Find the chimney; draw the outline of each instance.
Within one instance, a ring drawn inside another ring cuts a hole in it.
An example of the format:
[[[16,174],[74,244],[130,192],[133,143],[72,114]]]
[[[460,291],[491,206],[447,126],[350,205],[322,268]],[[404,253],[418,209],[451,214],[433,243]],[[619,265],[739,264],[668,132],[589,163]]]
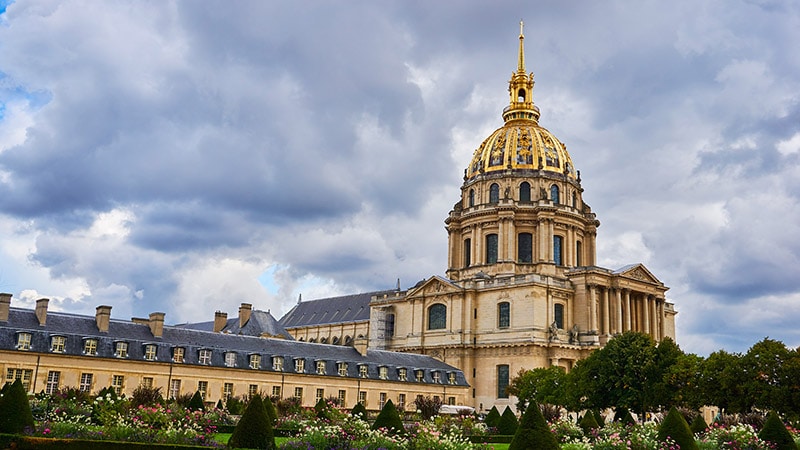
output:
[[[98,330],[103,333],[107,333],[109,330],[110,317],[112,306],[102,305],[97,307],[96,308],[96,322]]]
[[[220,311],[215,311],[213,332],[221,332],[227,324],[227,313]]]
[[[252,308],[252,304],[246,303],[242,303],[239,309],[239,324],[240,328],[243,328],[250,318]]]
[[[40,326],[45,326],[46,322],[48,305],[50,300],[46,298],[41,298],[36,301],[36,305],[35,314],[38,320]]]
[[[133,323],[141,325],[149,325],[149,320],[145,318],[137,317],[132,317],[131,320]]]
[[[0,293],[0,322],[7,322],[9,317],[9,312],[12,294],[6,293]]]
[[[154,312],[149,314],[149,326],[152,334],[154,338],[161,338],[163,334],[163,330],[164,324],[165,313],[161,312]]]

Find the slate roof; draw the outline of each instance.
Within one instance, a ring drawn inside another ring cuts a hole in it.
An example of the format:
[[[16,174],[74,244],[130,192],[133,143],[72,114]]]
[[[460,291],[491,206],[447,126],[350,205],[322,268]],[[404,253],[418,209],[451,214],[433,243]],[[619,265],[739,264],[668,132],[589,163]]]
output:
[[[279,323],[285,328],[293,328],[310,326],[368,321],[370,317],[370,309],[369,305],[371,297],[396,292],[395,290],[390,290],[364,293],[299,302],[280,319]]]
[[[65,354],[83,356],[83,346],[86,339],[97,339],[97,355],[84,357],[97,359],[114,358],[115,342],[125,342],[129,343],[127,360],[138,360],[143,364],[153,363],[144,359],[145,345],[157,345],[157,362],[170,362],[174,347],[185,348],[185,365],[199,365],[199,350],[212,350],[210,365],[225,369],[225,353],[232,352],[236,354],[236,368],[249,368],[249,355],[257,354],[262,355],[261,371],[272,371],[272,357],[284,357],[284,373],[294,373],[293,361],[299,359],[306,360],[304,374],[316,374],[316,361],[326,361],[326,375],[338,377],[337,362],[348,363],[347,377],[359,378],[359,365],[367,365],[369,378],[378,378],[379,367],[384,366],[388,368],[388,380],[399,381],[398,373],[400,368],[408,369],[408,383],[415,383],[413,370],[424,370],[424,383],[433,383],[433,370],[441,373],[441,384],[448,384],[448,374],[454,373],[457,386],[469,386],[463,373],[458,369],[428,356],[416,354],[371,350],[362,356],[354,347],[301,342],[284,339],[263,338],[240,334],[216,333],[182,327],[164,325],[162,338],[154,338],[148,325],[111,319],[108,333],[100,333],[96,326],[95,317],[56,312],[47,312],[46,326],[40,326],[32,309],[9,308],[9,321],[0,323],[0,350],[39,353],[49,353],[52,336],[62,336],[66,338]],[[16,350],[17,335],[22,332],[31,334],[31,350]]]
[[[260,337],[264,335],[275,336],[281,336],[286,339],[294,340],[294,337],[273,317],[269,311],[252,310],[250,318],[244,326],[240,328],[240,322],[238,317],[232,318],[228,318],[226,324],[222,330],[223,333],[237,334]],[[214,321],[190,323],[185,324],[175,325],[177,327],[202,331],[213,332],[214,326]]]

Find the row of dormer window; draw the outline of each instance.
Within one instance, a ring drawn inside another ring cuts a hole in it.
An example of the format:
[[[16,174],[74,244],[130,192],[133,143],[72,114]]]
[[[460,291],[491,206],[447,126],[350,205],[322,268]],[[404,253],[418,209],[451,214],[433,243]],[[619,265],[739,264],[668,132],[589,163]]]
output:
[[[50,351],[54,353],[64,353],[66,345],[66,336],[51,336]],[[83,341],[83,354],[89,356],[97,356],[98,339],[86,338]],[[114,356],[118,358],[129,358],[129,343],[125,341],[115,341],[114,346]],[[31,333],[18,332],[16,348],[20,350],[31,350]],[[143,358],[148,361],[156,361],[158,346],[154,344],[143,344]],[[202,365],[211,365],[212,349],[198,349],[198,363]],[[171,360],[175,363],[185,363],[185,347],[173,347]],[[237,352],[228,351],[224,353],[224,367],[237,367]],[[262,365],[262,354],[249,354],[248,359],[248,366],[252,369],[260,369]],[[271,356],[272,371],[284,372],[284,356]],[[305,373],[305,358],[293,358],[293,371],[297,373]],[[328,361],[322,360],[315,360],[315,374],[326,375]],[[336,367],[338,376],[347,376],[349,364],[345,362],[337,362]],[[389,366],[378,366],[378,379],[389,380]],[[358,364],[359,378],[369,378],[369,366],[365,364]],[[408,368],[397,368],[397,380],[402,381],[408,381]],[[425,369],[414,369],[414,380],[418,382],[425,382]],[[431,374],[432,383],[442,383],[442,372],[433,370]],[[456,384],[457,380],[455,372],[447,372],[448,384]]]

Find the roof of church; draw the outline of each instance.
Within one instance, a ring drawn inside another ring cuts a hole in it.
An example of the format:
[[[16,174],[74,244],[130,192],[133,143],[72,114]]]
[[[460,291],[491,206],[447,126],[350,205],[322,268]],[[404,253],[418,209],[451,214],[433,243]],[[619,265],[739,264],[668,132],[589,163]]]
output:
[[[368,321],[370,317],[370,309],[369,304],[372,297],[396,291],[388,290],[363,293],[299,302],[280,319],[279,323],[285,328],[293,328],[316,325]]]
[[[228,318],[221,332],[226,333],[253,336],[269,336],[282,337],[290,340],[294,339],[277,320],[273,317],[269,311],[256,310],[252,310],[250,318],[243,327],[240,327],[240,322],[238,317]],[[191,323],[176,325],[176,327],[204,331],[213,331],[214,325],[213,321]]]

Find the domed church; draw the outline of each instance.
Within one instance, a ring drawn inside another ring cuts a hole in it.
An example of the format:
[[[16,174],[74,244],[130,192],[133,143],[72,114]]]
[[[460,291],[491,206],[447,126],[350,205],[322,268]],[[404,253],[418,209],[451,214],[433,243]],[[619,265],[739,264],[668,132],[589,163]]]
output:
[[[479,144],[465,170],[461,194],[445,221],[448,234],[448,265],[445,277],[433,276],[406,290],[395,290],[300,302],[280,320],[282,325],[298,340],[355,345],[371,349],[427,354],[461,369],[472,387],[470,405],[481,410],[515,403],[506,392],[506,387],[519,370],[560,365],[569,371],[575,362],[606,343],[614,335],[631,330],[649,334],[657,341],[665,337],[675,338],[675,308],[664,296],[668,288],[641,264],[631,264],[615,270],[596,266],[596,233],[600,223],[585,200],[580,175],[564,143],[540,124],[540,111],[533,101],[534,76],[525,68],[523,31],[520,23],[518,63],[508,83],[509,103],[502,111],[503,124]]]

